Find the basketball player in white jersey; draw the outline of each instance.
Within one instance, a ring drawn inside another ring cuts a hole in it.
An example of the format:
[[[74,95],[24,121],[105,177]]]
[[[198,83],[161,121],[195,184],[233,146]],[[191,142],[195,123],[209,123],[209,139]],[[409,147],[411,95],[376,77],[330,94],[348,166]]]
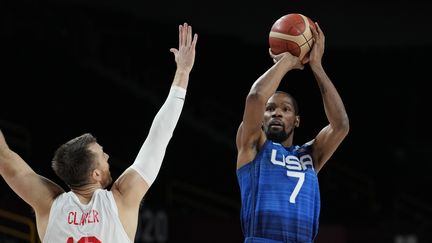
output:
[[[45,243],[101,243],[115,243],[134,242],[138,221],[138,215],[141,201],[158,174],[168,144],[170,140],[182,110],[190,73],[195,60],[195,49],[198,38],[197,34],[192,35],[192,27],[185,23],[179,26],[179,47],[169,49],[174,55],[177,67],[168,96],[153,121],[149,133],[132,165],[113,183],[110,190],[105,189],[111,184],[112,180],[109,169],[108,155],[91,134],[85,134],[71,140],[59,147],[54,156],[52,166],[56,174],[70,187],[70,191],[66,192],[58,185],[52,181],[35,173],[23,159],[9,148],[0,129],[0,173],[11,188],[26,202],[34,209],[39,237]]]

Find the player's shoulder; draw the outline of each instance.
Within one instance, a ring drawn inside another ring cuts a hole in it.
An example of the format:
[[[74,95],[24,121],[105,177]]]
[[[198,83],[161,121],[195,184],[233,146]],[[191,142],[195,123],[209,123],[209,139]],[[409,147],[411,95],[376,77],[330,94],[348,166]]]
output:
[[[315,141],[315,139],[311,140],[305,143],[301,146],[300,147],[299,149],[310,150],[313,148]]]
[[[315,140],[316,139],[313,139],[309,141],[304,144],[303,146],[312,146],[314,144]]]
[[[295,150],[299,153],[301,154],[306,153],[310,153],[312,151],[314,143],[314,140],[310,140],[312,141],[309,141],[301,145],[295,145],[294,151]]]

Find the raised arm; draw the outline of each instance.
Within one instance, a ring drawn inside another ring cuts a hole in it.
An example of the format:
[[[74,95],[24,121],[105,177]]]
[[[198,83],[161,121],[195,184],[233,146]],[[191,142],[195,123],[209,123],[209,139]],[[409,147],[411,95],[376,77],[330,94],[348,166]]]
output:
[[[112,189],[116,196],[116,200],[119,199],[120,204],[130,209],[137,210],[142,199],[156,178],[162,163],[165,153],[166,148],[171,138],[181,113],[186,94],[186,90],[189,80],[189,75],[194,64],[195,56],[195,49],[198,37],[196,34],[192,36],[192,27],[185,23],[179,26],[179,49],[171,48],[170,50],[174,55],[177,67],[172,85],[167,98],[155,117],[151,126],[149,133],[140,150],[132,166],[124,172],[114,184]]]
[[[35,173],[34,171],[20,156],[10,149],[6,142],[2,132],[0,129],[0,173],[1,175],[14,192],[33,208],[38,216],[38,220],[43,220],[43,216],[48,216],[50,208],[54,198],[64,190],[61,187],[48,179]]]
[[[321,62],[324,51],[324,45],[325,37],[321,29],[317,23],[317,30],[311,28],[314,36],[315,42],[309,57],[310,58],[309,63],[317,82],[321,93],[325,111],[329,124],[320,131],[313,142],[313,155],[315,163],[315,169],[317,172],[321,169],[344,139],[348,133],[349,129],[349,120],[342,100],[335,87],[326,73]]]
[[[265,136],[261,128],[263,120],[266,102],[276,91],[282,79],[287,72],[293,69],[304,69],[298,57],[296,57],[287,52],[278,55],[274,55],[270,52],[275,64],[256,80],[253,84],[247,96],[242,122],[237,130],[236,143],[238,152],[237,161],[237,168],[239,168],[251,161],[256,155],[258,146],[264,141]]]

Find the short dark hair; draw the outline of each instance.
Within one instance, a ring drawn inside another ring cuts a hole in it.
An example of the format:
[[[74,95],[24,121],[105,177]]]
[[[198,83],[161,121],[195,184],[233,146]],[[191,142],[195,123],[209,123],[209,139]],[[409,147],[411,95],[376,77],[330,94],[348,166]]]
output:
[[[89,179],[89,172],[95,168],[93,158],[94,160],[94,154],[87,148],[91,144],[97,142],[96,138],[89,133],[86,133],[69,141],[59,147],[56,151],[53,158],[52,163],[52,167],[57,176],[61,179],[70,187],[78,187],[87,184]]]
[[[299,109],[297,101],[292,94],[289,93],[284,91],[279,90],[274,93],[276,94],[283,94],[287,96],[292,100],[295,112],[295,115],[299,115]]]

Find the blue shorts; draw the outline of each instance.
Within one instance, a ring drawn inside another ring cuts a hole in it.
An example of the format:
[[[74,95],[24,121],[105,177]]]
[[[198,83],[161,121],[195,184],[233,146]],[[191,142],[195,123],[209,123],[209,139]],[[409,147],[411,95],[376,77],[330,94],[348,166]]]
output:
[[[246,237],[244,243],[313,243],[311,242],[302,242],[292,241],[286,242],[275,240],[263,238],[257,237]]]
[[[285,242],[274,240],[268,239],[256,237],[247,237],[244,242],[245,243],[283,243]]]

